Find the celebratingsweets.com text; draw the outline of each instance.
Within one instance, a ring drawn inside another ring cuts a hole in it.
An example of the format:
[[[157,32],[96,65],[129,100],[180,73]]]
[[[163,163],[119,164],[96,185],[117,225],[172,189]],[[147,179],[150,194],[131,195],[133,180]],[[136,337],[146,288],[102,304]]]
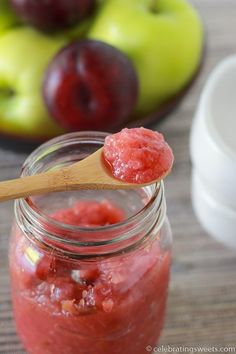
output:
[[[171,345],[163,346],[153,347],[149,345],[146,348],[147,353],[198,353],[236,353],[236,345],[235,347],[229,346],[220,347],[212,346],[169,346]]]

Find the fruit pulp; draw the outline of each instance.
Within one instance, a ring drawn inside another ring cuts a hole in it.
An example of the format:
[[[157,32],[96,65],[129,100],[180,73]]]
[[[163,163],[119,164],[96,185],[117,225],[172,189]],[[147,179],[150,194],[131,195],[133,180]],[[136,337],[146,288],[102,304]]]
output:
[[[112,173],[116,178],[132,183],[148,183],[156,180],[166,175],[171,169],[173,162],[173,154],[171,149],[164,139],[163,135],[157,132],[144,128],[135,128],[131,129],[125,128],[120,132],[106,137],[103,151],[105,160],[110,167],[111,167]]]
[[[47,253],[42,248],[28,240],[21,232],[16,225],[13,230],[10,254],[10,267],[12,282],[13,305],[17,329],[19,335],[28,353],[37,354],[78,354],[116,354],[144,354],[148,345],[154,346],[159,337],[163,325],[169,279],[170,251],[161,247],[159,234],[143,248],[135,249],[127,253],[120,253],[116,256],[96,259],[92,261],[73,260],[66,258],[61,258],[53,252]],[[107,200],[99,201],[78,201],[74,206],[54,213],[52,217],[60,222],[86,227],[102,226],[122,222],[125,217],[125,212]]]

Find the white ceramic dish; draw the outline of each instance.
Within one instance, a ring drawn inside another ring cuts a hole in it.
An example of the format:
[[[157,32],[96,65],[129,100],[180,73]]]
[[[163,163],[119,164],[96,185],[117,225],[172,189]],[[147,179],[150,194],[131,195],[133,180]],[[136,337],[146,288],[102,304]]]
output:
[[[194,167],[192,189],[193,206],[200,221],[204,227],[210,234],[228,245],[236,247],[236,55],[228,58],[218,65],[210,76],[202,93],[199,105],[192,127],[190,141],[190,150],[192,162]]]
[[[196,172],[193,172],[192,179],[192,195],[193,207],[197,217],[200,222],[205,230],[214,238],[232,248],[236,248],[236,210],[228,206],[223,204],[212,196]]]
[[[190,149],[192,161],[195,168],[214,193],[218,199],[231,206],[236,208],[236,55],[223,61],[213,72],[207,82],[201,97],[199,106],[192,126],[190,144]]]

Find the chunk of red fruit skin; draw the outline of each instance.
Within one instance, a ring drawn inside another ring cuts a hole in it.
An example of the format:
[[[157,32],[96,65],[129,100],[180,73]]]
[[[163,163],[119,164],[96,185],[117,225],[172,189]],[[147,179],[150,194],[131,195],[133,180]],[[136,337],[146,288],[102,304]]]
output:
[[[45,255],[45,256],[41,258],[37,264],[35,273],[37,277],[41,280],[46,280],[49,275],[55,275],[56,271],[55,267],[54,260],[50,258],[50,256]]]
[[[140,128],[124,129],[120,132],[106,137],[103,152],[103,156],[105,161],[111,170],[114,177],[129,183],[149,183],[165,176],[172,168],[174,157],[171,149],[164,139],[163,135],[157,132],[142,127]]]

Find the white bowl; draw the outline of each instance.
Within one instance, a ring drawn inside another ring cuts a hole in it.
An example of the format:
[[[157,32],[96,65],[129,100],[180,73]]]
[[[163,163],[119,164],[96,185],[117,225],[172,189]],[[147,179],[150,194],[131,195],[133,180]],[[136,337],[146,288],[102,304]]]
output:
[[[236,55],[228,58],[218,65],[209,78],[203,91],[191,131],[190,146],[191,159],[195,169],[201,178],[207,190],[209,190],[211,195],[220,202],[232,208],[236,208]]]
[[[198,219],[202,225],[205,230],[214,238],[232,248],[236,248],[236,210],[224,204],[220,201],[216,199],[212,196],[202,180],[195,170],[193,171],[192,180],[192,195],[193,207]]]

